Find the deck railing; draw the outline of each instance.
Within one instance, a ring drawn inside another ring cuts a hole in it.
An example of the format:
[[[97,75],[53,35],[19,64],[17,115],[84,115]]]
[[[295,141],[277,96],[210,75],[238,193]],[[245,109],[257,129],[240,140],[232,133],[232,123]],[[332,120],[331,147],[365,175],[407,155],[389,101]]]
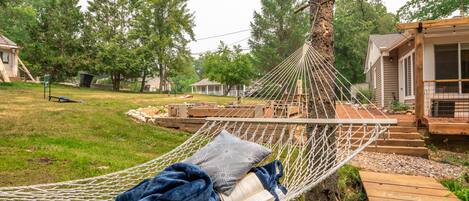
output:
[[[458,118],[469,119],[469,79],[451,79],[447,80],[436,80],[424,81],[425,93],[425,114],[430,117],[443,118]]]

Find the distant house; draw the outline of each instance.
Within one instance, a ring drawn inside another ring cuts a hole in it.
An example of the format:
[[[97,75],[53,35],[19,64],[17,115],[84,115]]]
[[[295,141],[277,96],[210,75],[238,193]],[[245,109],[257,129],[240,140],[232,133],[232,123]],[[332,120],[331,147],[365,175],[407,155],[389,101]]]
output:
[[[228,87],[222,84],[215,81],[211,81],[208,79],[204,79],[191,85],[193,95],[194,94],[199,94],[212,95],[223,96],[228,88]],[[238,96],[244,94],[246,88],[243,84],[243,86],[233,86],[230,91],[229,90],[228,96]]]
[[[20,47],[15,43],[4,36],[0,34],[0,58],[3,65],[2,66],[0,66],[0,71],[2,71],[2,76],[4,72],[8,78],[12,80],[19,80],[18,63],[18,56]]]
[[[153,78],[147,78],[147,80],[145,86],[145,90],[150,92],[154,92],[159,91],[161,83],[161,82],[159,77],[155,77]],[[164,82],[163,84],[165,84],[165,91],[171,91],[172,89],[172,83],[170,82],[166,82],[166,85]]]
[[[369,36],[368,50],[364,70],[368,84],[374,95],[374,102],[381,107],[389,107],[392,101],[399,101],[415,108],[416,120],[423,122],[429,122],[439,118],[449,119],[448,121],[459,119],[465,120],[469,119],[469,17],[460,17],[451,19],[425,21],[401,24],[395,26],[403,32],[380,35],[373,35]]]

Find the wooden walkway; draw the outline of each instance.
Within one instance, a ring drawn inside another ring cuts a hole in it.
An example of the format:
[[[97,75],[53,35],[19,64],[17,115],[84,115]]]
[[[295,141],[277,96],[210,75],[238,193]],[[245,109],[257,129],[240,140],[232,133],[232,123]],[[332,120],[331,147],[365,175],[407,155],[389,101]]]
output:
[[[459,199],[433,178],[417,176],[412,176],[392,174],[387,174],[363,171],[360,171],[360,176],[365,188],[369,201],[459,201]]]

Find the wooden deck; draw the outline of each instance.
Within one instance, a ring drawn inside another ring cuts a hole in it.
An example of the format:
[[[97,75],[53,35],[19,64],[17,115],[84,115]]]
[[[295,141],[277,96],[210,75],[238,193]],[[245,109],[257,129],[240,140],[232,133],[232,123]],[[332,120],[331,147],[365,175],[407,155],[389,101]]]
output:
[[[360,176],[365,188],[369,201],[460,201],[457,197],[433,178],[418,176],[412,176],[392,174],[387,174],[363,171],[360,171]]]
[[[429,132],[430,134],[445,135],[469,135],[469,121],[468,119],[446,118],[435,118],[425,117],[424,120],[425,122],[428,126]]]

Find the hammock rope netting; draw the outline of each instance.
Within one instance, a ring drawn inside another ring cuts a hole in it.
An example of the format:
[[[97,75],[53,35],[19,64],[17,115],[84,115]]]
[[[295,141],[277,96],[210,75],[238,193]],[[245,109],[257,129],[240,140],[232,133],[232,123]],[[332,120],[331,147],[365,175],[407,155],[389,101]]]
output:
[[[316,49],[307,42],[263,77],[252,83],[238,103],[221,109],[215,117],[208,118],[205,124],[183,144],[166,154],[143,164],[121,171],[97,177],[49,184],[0,188],[0,200],[112,200],[117,195],[127,190],[147,178],[152,177],[169,165],[183,161],[209,142],[224,129],[243,139],[261,144],[273,150],[272,156],[261,163],[265,164],[275,159],[282,161],[284,168],[284,175],[281,182],[289,190],[285,200],[294,200],[329,176],[382,135],[386,135],[388,126],[396,123],[396,119],[391,119],[373,105],[371,101],[366,99],[366,104],[351,96],[350,83]]]

